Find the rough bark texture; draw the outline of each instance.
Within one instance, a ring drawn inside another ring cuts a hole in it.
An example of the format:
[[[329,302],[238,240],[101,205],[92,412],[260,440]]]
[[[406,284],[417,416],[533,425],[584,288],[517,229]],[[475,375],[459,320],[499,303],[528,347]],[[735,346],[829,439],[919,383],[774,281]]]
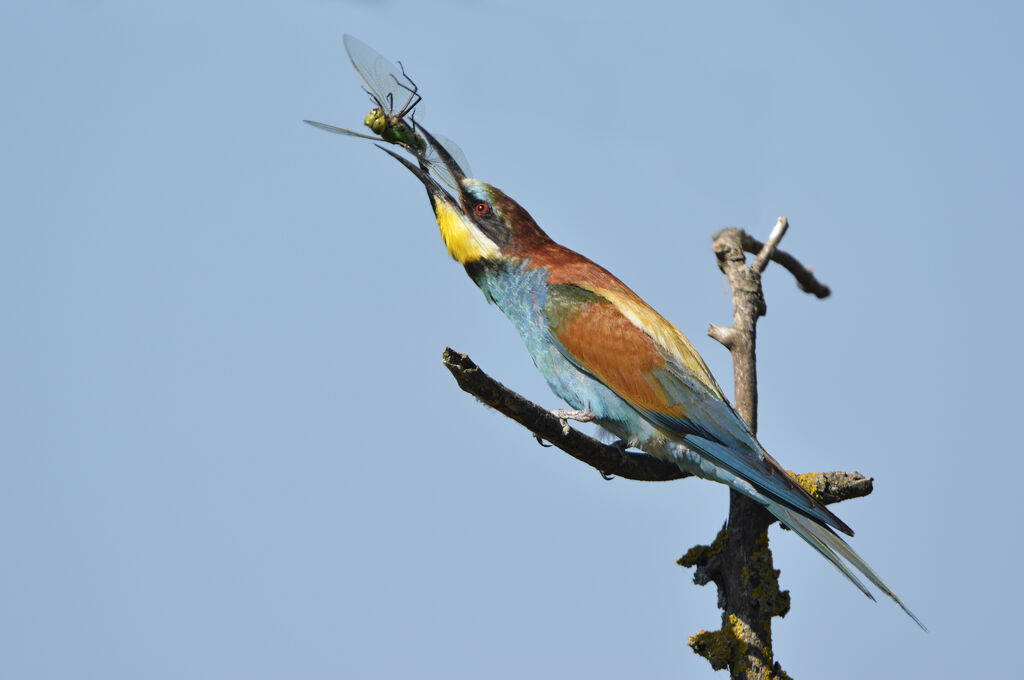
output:
[[[679,560],[680,566],[695,567],[694,582],[701,585],[714,582],[719,590],[719,606],[723,611],[721,628],[715,632],[702,631],[690,637],[689,644],[695,652],[705,657],[717,671],[728,668],[732,678],[747,680],[789,677],[774,659],[771,644],[771,618],[787,614],[790,606],[789,592],[780,590],[769,547],[767,529],[774,519],[761,505],[731,490],[729,518],[726,525],[710,546],[696,546]],[[786,219],[780,217],[767,242],[762,244],[739,229],[725,229],[714,236],[713,245],[720,269],[727,275],[733,294],[733,324],[729,329],[711,325],[708,333],[729,349],[733,358],[735,389],[734,402],[738,412],[756,435],[757,428],[756,321],[767,312],[760,277],[770,259],[779,261],[796,276],[799,288],[825,298],[830,292],[790,255],[777,251],[777,246],[789,226]],[[826,476],[805,475],[800,481],[814,494],[818,482],[827,487]],[[870,492],[871,480],[849,478],[841,481],[853,482],[866,492]],[[752,265],[746,265],[744,250],[758,253]]]
[[[732,678],[748,680],[789,677],[774,659],[771,647],[771,618],[787,614],[790,604],[788,591],[780,590],[769,547],[767,529],[776,519],[756,503],[735,492],[730,492],[729,520],[711,544],[693,547],[677,563],[694,569],[694,582],[700,585],[715,582],[719,591],[719,607],[723,610],[721,630],[712,632],[702,631],[690,637],[688,644],[717,670],[729,669]],[[756,320],[766,313],[760,278],[769,261],[775,261],[793,274],[800,289],[823,299],[830,294],[828,287],[818,282],[809,269],[777,247],[789,224],[781,217],[765,244],[737,229],[725,229],[714,236],[713,247],[720,268],[728,277],[733,293],[733,325],[729,327],[711,326],[708,333],[728,348],[734,361],[735,407],[754,432],[757,428]],[[468,356],[446,348],[441,359],[463,390],[527,428],[542,445],[544,440],[595,469],[610,480],[612,475],[642,481],[667,481],[689,476],[670,464],[643,453],[625,451],[582,434],[544,408],[524,398],[484,373]],[[797,479],[812,495],[827,504],[871,494],[872,480],[857,473],[833,472],[797,474]],[[758,255],[750,267],[745,262],[744,250]]]

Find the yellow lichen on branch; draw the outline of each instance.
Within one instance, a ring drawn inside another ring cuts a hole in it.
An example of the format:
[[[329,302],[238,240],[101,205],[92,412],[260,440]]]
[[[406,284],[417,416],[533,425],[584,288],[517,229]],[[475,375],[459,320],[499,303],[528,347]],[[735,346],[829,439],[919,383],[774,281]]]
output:
[[[789,611],[791,602],[788,590],[780,590],[778,578],[781,572],[773,568],[767,532],[766,530],[755,540],[755,551],[751,555],[749,562],[743,567],[744,585],[753,596],[761,610],[773,617],[784,617]]]
[[[712,632],[703,630],[689,637],[688,644],[696,653],[708,659],[714,670],[723,670],[741,661],[746,654],[749,644],[743,639],[745,626],[741,620],[731,613],[728,617],[728,624],[720,630]]]
[[[711,545],[698,545],[693,547],[684,555],[677,560],[677,564],[687,568],[691,568],[701,564],[706,564],[714,556],[723,551],[729,533],[725,527],[718,534]]]
[[[734,675],[747,673],[746,658],[750,644],[745,640],[753,634],[744,622],[733,614],[729,614],[724,622],[721,630],[712,632],[702,631],[689,637],[688,644],[695,652],[708,660],[714,670],[732,669]],[[771,668],[763,668],[763,674],[757,676],[762,680],[792,680],[772,658],[769,649],[766,661],[771,664]]]

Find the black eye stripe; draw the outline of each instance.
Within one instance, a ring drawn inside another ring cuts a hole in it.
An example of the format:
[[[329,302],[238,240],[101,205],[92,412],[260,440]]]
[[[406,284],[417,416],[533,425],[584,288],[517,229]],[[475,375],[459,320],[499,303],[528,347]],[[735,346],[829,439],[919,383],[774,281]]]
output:
[[[477,199],[471,206],[469,213],[473,218],[473,222],[478,229],[501,248],[508,243],[511,237],[511,229],[500,215],[496,213],[492,204],[484,199]]]

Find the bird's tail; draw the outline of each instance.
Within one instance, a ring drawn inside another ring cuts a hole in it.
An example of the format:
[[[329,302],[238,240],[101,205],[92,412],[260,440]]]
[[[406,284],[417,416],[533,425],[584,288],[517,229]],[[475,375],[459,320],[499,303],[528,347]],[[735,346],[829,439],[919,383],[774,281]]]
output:
[[[875,599],[871,593],[850,566],[851,565],[872,583],[900,606],[907,615],[915,621],[923,630],[928,631],[923,623],[915,616],[872,568],[841,538],[830,529],[801,514],[797,513],[774,502],[769,502],[765,506],[771,513],[813,547],[865,594],[871,599]]]

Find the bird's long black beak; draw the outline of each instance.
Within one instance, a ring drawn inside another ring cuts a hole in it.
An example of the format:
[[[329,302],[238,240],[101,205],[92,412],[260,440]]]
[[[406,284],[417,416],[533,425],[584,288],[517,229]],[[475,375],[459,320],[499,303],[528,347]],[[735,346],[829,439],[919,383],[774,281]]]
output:
[[[451,155],[444,145],[440,142],[421,125],[417,123],[416,127],[419,132],[423,134],[430,146],[445,165],[448,170],[461,188],[463,180],[467,178],[464,171]]]
[[[437,201],[444,203],[460,211],[462,210],[457,201],[451,197],[437,181],[428,172],[405,157],[395,153],[388,148],[379,144],[375,144],[380,150],[409,169],[409,171],[416,175],[427,189],[427,195],[435,206]]]
[[[376,146],[397,160],[414,174],[425,186],[432,208],[439,223],[445,220],[454,219],[463,222],[469,221],[458,200],[454,198],[422,167],[415,164],[405,157],[380,145]],[[453,168],[458,169],[457,163],[450,161]]]

